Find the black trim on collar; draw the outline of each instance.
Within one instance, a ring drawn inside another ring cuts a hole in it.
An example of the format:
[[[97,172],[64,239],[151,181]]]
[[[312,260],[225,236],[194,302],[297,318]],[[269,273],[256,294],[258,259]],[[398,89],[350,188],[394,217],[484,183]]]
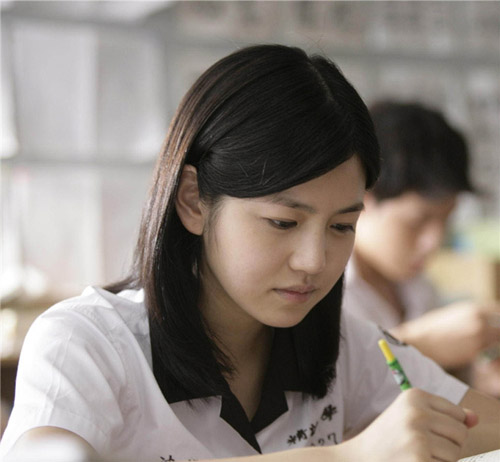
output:
[[[228,423],[234,429],[256,450],[260,453],[262,453],[260,446],[256,438],[255,432],[252,425],[249,421],[243,408],[235,396],[231,392],[231,395],[222,398],[222,403],[220,417]]]
[[[275,328],[274,339],[270,361],[263,385],[261,399],[255,415],[250,422],[247,417],[243,408],[231,390],[221,374],[222,384],[221,389],[222,403],[220,417],[230,425],[256,450],[261,454],[261,449],[256,438],[256,434],[268,426],[283,414],[288,411],[288,407],[284,391],[302,391],[300,383],[294,346],[290,330]],[[198,394],[189,393],[184,389],[170,387],[168,391],[167,402],[172,403],[201,398],[207,398],[214,395],[207,390],[199,390]]]

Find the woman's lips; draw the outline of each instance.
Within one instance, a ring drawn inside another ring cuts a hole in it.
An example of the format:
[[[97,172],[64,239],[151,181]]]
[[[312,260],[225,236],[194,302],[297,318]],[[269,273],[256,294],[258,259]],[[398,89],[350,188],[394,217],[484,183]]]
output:
[[[316,289],[313,287],[292,287],[294,288],[274,289],[277,294],[288,301],[295,302],[304,302],[310,299],[311,296]]]

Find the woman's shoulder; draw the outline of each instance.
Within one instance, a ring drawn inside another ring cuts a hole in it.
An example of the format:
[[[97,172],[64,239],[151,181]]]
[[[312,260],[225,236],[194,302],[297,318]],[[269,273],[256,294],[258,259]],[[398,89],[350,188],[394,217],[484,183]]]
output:
[[[89,286],[79,295],[62,301],[54,305],[39,316],[30,327],[25,343],[37,344],[41,342],[46,342],[47,338],[58,339],[72,345],[92,345],[92,349],[111,344],[121,350],[121,345],[138,343],[145,357],[150,357],[149,323],[142,290],[127,290],[115,294],[99,287]]]
[[[144,303],[144,295],[142,290],[125,290],[116,294],[96,286],[88,286],[80,295],[60,301],[44,312],[38,319],[45,320],[60,320],[68,323],[97,322],[101,328],[112,329],[124,324],[134,333],[144,334],[144,321],[148,319]]]
[[[79,435],[101,451],[107,447],[112,433],[137,404],[137,390],[157,390],[152,373],[146,311],[140,291],[129,291],[115,294],[96,287],[88,287],[81,295],[59,302],[39,316],[31,326],[23,344],[18,367],[16,401],[9,426],[9,442],[5,444],[6,450],[26,430],[40,426],[51,426],[63,428]]]

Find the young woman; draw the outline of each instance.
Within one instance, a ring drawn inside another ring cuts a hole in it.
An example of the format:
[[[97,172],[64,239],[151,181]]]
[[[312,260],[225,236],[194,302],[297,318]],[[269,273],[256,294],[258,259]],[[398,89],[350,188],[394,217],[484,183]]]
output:
[[[308,57],[302,50],[273,44],[241,49],[213,65],[195,83],[182,102],[171,124],[143,217],[133,273],[128,280],[107,289],[89,288],[79,297],[54,306],[35,322],[25,342],[19,368],[16,401],[1,449],[14,455],[56,435],[113,460],[170,461],[241,457],[247,461],[395,461],[454,461],[462,454],[483,451],[495,447],[500,404],[472,391],[413,349],[393,341],[393,348],[416,388],[400,394],[376,344],[385,334],[375,326],[340,315],[344,267],[352,250],[355,228],[366,188],[373,186],[379,169],[378,148],[369,114],[360,97],[332,62],[320,56]]]

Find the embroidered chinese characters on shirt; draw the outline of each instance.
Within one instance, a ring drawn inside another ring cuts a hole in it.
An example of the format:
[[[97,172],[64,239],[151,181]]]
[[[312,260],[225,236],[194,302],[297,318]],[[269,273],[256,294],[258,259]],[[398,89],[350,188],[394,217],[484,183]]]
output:
[[[287,440],[288,446],[293,446],[306,440],[308,441],[307,446],[318,446],[338,444],[337,436],[335,432],[329,430],[332,426],[328,424],[331,423],[334,416],[337,412],[337,407],[329,403],[323,410],[321,416],[316,420],[310,423],[308,427],[302,427],[297,429],[294,433],[290,434]]]
[[[171,456],[173,455],[169,455],[169,458],[167,459],[164,457],[160,456],[161,462],[174,462],[177,460]],[[196,461],[199,459],[193,459],[189,458],[191,459],[187,459],[187,461]]]

